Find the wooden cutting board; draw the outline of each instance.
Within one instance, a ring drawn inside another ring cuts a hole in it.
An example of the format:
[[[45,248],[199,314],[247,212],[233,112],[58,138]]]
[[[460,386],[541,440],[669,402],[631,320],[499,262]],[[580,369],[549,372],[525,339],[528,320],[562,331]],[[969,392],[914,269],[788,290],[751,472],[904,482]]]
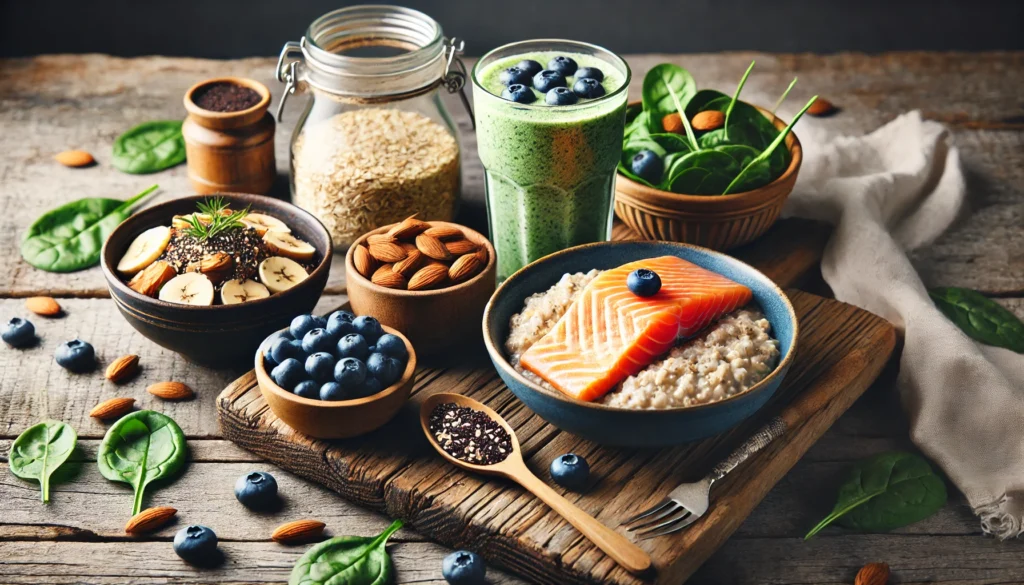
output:
[[[725,541],[783,475],[874,380],[894,350],[895,332],[887,322],[858,308],[796,290],[788,291],[798,316],[801,331],[794,365],[774,398],[762,411],[730,432],[699,442],[670,449],[646,450],[604,448],[552,427],[526,409],[504,386],[483,353],[462,356],[453,364],[427,364],[419,369],[412,398],[397,418],[371,435],[344,441],[323,441],[300,435],[274,416],[261,396],[252,371],[230,384],[218,398],[218,412],[225,437],[284,468],[326,486],[358,504],[408,521],[417,531],[451,547],[475,549],[496,565],[542,584],[603,584],[682,583]],[[586,494],[564,494],[607,525],[622,532],[621,521],[659,501],[680,482],[697,480],[770,417],[788,408],[801,421],[715,486],[709,513],[683,533],[638,542],[651,556],[657,571],[643,579],[624,571],[546,506],[514,484],[461,471],[443,461],[430,447],[418,426],[418,405],[429,395],[440,391],[467,394],[495,408],[517,431],[528,466],[542,479],[551,481],[546,468],[554,457],[569,451],[586,456],[598,481]],[[765,271],[785,284],[807,272],[780,260],[778,248],[756,249],[774,269]],[[761,240],[808,244],[808,230],[785,237],[770,234]],[[791,248],[788,259],[800,255]],[[802,249],[810,257],[820,252]]]

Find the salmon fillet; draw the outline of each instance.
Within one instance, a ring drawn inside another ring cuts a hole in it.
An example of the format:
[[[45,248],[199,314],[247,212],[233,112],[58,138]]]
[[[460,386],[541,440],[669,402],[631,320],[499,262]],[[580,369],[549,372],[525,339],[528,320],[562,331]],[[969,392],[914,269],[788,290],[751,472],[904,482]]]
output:
[[[673,347],[679,339],[691,336],[719,317],[749,303],[753,295],[750,289],[725,277],[672,255],[630,262],[602,273],[586,286],[563,316],[548,333],[522,354],[520,364],[569,396],[586,401],[592,401],[602,396],[627,377],[636,373]],[[629,274],[640,267],[657,272],[662,282],[661,291],[650,297],[639,297],[628,290],[626,282]]]

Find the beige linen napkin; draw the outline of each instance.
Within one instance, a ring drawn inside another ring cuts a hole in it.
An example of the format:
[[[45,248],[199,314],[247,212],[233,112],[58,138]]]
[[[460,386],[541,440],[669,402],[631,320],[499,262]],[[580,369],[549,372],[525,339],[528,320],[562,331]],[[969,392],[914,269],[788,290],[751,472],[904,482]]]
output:
[[[940,124],[924,120],[917,111],[902,115],[869,135],[858,137],[830,137],[826,131],[829,121],[803,118],[796,128],[806,156],[794,191],[787,205],[786,214],[829,221],[836,229],[824,252],[821,272],[837,298],[883,316],[903,331],[905,338],[898,379],[903,405],[910,418],[912,439],[941,468],[966,497],[980,519],[984,531],[1003,539],[1021,535],[1024,510],[1024,355],[975,343],[936,309],[906,252],[927,245],[949,227],[960,211],[966,191],[958,150],[949,144],[947,132]]]

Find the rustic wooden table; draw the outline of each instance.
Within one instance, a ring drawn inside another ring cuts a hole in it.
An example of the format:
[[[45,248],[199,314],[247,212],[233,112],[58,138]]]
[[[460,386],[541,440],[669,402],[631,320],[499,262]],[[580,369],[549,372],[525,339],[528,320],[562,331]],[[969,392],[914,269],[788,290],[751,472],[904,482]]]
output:
[[[45,417],[66,421],[78,430],[84,460],[74,482],[56,485],[50,505],[38,502],[38,487],[0,469],[0,581],[7,583],[201,583],[282,582],[305,547],[285,547],[269,541],[269,532],[282,520],[304,517],[323,519],[333,534],[371,534],[385,527],[388,519],[350,505],[332,493],[273,467],[219,437],[213,397],[240,372],[200,369],[144,339],[127,325],[109,300],[98,268],[62,276],[35,270],[22,261],[18,252],[22,232],[42,211],[83,196],[126,197],[155,182],[161,186],[159,200],[189,193],[184,166],[151,176],[125,175],[110,166],[110,145],[119,133],[142,120],[183,117],[181,95],[193,82],[210,76],[241,75],[263,80],[279,96],[281,87],[272,78],[274,60],[265,58],[229,61],[156,58],[122,59],[91,55],[42,57],[0,61],[0,275],[0,317],[27,316],[21,297],[42,294],[58,297],[67,314],[58,319],[33,318],[44,340],[39,347],[22,352],[0,346],[0,467],[5,467],[10,441],[26,427]],[[645,55],[628,59],[637,73],[665,59],[684,64],[704,86],[731,87],[753,56],[759,61],[747,87],[771,93],[799,74],[794,103],[817,91],[844,108],[837,117],[809,122],[861,134],[915,107],[949,126],[968,170],[972,212],[942,239],[913,256],[928,285],[970,286],[993,296],[1020,315],[1024,315],[1024,123],[1024,54],[906,54],[875,55]],[[981,535],[978,523],[959,494],[935,517],[890,534],[855,534],[836,531],[804,543],[801,535],[831,508],[834,490],[847,463],[870,453],[911,446],[890,369],[775,488],[723,548],[690,581],[698,584],[851,583],[857,568],[869,561],[888,561],[898,583],[987,584],[1024,582],[1024,560],[1019,542],[1001,543]],[[196,570],[176,559],[167,537],[130,539],[121,532],[131,504],[128,489],[102,479],[92,461],[106,427],[86,415],[92,405],[116,393],[100,375],[69,375],[52,361],[53,348],[76,335],[94,343],[102,363],[127,353],[139,353],[144,368],[140,378],[116,391],[175,417],[188,436],[192,460],[186,473],[174,483],[149,493],[151,503],[176,507],[182,522],[199,522],[216,527],[227,561],[215,570]],[[447,550],[403,529],[392,546],[400,583],[441,583],[440,560]],[[257,467],[275,473],[285,497],[284,509],[273,515],[241,513],[231,490],[236,477]],[[472,220],[481,219],[481,171],[465,115],[451,102],[464,133],[467,210]],[[143,390],[149,383],[171,379],[186,382],[200,393],[196,401],[160,404]],[[93,152],[100,165],[82,170],[62,168],[51,159],[54,153],[73,147]],[[276,138],[279,171],[286,173],[288,137],[300,110],[291,103]],[[320,307],[331,307],[344,301],[343,270],[335,270]],[[495,583],[522,583],[494,570]],[[283,174],[277,192],[288,192]]]

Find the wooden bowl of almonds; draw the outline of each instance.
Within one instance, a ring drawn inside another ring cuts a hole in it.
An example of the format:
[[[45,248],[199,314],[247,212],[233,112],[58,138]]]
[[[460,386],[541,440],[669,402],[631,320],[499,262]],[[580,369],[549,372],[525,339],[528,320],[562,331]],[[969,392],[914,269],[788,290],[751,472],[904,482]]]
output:
[[[481,343],[480,321],[485,306],[496,287],[496,256],[492,244],[480,233],[461,225],[439,221],[423,221],[411,217],[401,222],[379,228],[361,236],[349,249],[346,258],[346,276],[349,299],[355,314],[372,314],[383,324],[403,332],[421,355],[437,355],[460,346]]]

